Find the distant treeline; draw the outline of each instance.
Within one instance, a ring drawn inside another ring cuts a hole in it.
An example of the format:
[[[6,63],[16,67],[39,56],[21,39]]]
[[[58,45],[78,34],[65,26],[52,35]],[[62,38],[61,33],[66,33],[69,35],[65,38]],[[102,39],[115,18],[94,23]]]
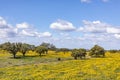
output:
[[[0,49],[3,50],[7,51],[12,54],[14,58],[16,58],[16,54],[19,52],[23,54],[23,57],[25,57],[25,55],[28,51],[32,51],[38,53],[40,57],[42,54],[48,54],[48,50],[51,50],[57,52],[55,53],[62,52],[65,54],[68,52],[71,52],[71,56],[75,58],[74,59],[80,58],[81,59],[87,58],[86,57],[87,54],[92,57],[103,57],[105,56],[105,52],[107,51],[111,53],[113,53],[120,52],[120,50],[104,50],[104,48],[98,45],[95,45],[89,50],[83,48],[75,49],[61,48],[56,48],[56,46],[52,44],[43,42],[43,43],[38,46],[33,45],[25,43],[17,42],[19,43],[4,42],[6,43],[0,44]]]
[[[107,50],[108,52],[113,53],[120,53],[120,50],[117,50],[113,49],[111,50]]]

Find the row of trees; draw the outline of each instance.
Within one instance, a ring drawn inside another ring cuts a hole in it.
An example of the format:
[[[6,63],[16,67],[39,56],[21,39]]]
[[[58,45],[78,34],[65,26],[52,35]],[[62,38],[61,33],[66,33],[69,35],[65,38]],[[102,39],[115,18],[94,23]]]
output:
[[[23,58],[27,52],[27,51],[31,51],[29,50],[34,51],[37,53],[41,56],[43,54],[47,54],[48,52],[48,50],[53,50],[57,52],[63,52],[64,54],[69,51],[72,52],[71,56],[75,58],[73,59],[77,59],[79,57],[81,59],[85,58],[88,52],[89,52],[89,56],[96,57],[104,56],[103,57],[105,56],[105,51],[103,47],[96,45],[89,50],[83,49],[85,48],[75,49],[61,48],[56,48],[53,44],[47,43],[42,43],[41,45],[37,46],[32,45],[24,43],[13,43],[8,42],[4,43],[0,45],[0,49],[5,50],[6,50],[10,53],[14,55],[13,56],[15,59],[16,57],[17,52],[21,52],[23,54]]]
[[[113,53],[120,53],[120,50],[116,50],[114,49],[112,50],[108,50],[108,52]]]
[[[102,57],[100,56],[104,57],[105,55],[105,51],[103,47],[96,45],[95,46],[91,48],[91,49],[87,51],[87,50],[83,48],[77,49],[73,49],[72,52],[71,56],[75,58],[73,59],[77,59],[79,57],[81,59],[85,58],[87,54],[88,51],[89,55],[89,56],[94,57]]]
[[[47,54],[48,53],[48,49],[53,50],[56,48],[53,44],[45,43],[40,44],[42,45],[36,46],[24,43],[13,43],[8,42],[1,44],[0,47],[1,50],[5,50],[12,54],[15,59],[16,57],[17,52],[19,52],[23,54],[23,58],[27,52],[27,51],[31,51],[29,50],[34,51],[37,53],[41,56],[41,54],[45,54],[46,53]]]

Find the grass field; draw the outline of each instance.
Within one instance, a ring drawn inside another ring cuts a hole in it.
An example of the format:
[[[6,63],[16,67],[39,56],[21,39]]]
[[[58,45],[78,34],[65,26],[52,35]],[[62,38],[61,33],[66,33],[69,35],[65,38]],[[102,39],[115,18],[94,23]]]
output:
[[[111,54],[110,53],[106,53],[106,57],[104,58],[88,58],[84,60],[79,60],[81,59],[75,60],[70,56],[70,53],[63,54],[61,51],[61,53],[57,53],[50,51],[49,50],[49,54],[41,56],[41,58],[38,54],[31,52],[30,51],[27,55],[26,53],[26,57],[21,57],[19,56],[23,56],[18,53],[18,55],[16,55],[20,57],[21,58],[15,59],[11,58],[12,56],[12,55],[5,52],[1,52],[0,55],[0,80],[120,80],[120,55],[119,53],[115,53]],[[61,59],[61,61],[58,61],[57,58],[60,57]]]

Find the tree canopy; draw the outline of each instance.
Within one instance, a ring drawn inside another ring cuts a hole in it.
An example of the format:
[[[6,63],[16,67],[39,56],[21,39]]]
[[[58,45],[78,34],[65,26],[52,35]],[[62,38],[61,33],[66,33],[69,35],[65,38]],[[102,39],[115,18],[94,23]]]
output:
[[[105,52],[104,48],[98,45],[93,45],[95,46],[91,48],[90,51],[90,56],[100,57],[101,56],[105,56]]]

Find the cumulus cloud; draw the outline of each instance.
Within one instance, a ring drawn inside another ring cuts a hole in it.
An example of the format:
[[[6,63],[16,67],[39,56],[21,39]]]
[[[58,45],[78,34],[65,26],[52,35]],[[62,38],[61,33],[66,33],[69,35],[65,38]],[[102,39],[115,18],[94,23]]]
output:
[[[44,32],[42,33],[34,32],[34,35],[38,37],[51,37],[53,35],[49,32]]]
[[[28,23],[24,22],[20,24],[16,24],[16,27],[21,29],[25,29],[30,27],[30,25]]]
[[[51,37],[53,35],[49,32],[43,32],[42,34],[41,32],[41,37]]]
[[[120,39],[120,34],[114,34],[115,38]]]
[[[24,36],[29,36],[33,37],[34,35],[34,34],[25,30],[23,30],[18,34]]]
[[[0,28],[8,28],[8,26],[5,20],[1,17],[0,18]]]
[[[51,24],[50,27],[52,29],[62,31],[74,31],[76,29],[73,25],[73,24],[67,21],[63,20],[57,20],[57,21]]]
[[[0,17],[0,38],[6,38],[11,37],[15,37],[17,33],[17,29],[12,27],[11,25],[6,22],[4,18]]]
[[[53,35],[49,32],[44,32],[42,33],[37,31],[33,28],[31,28],[31,25],[25,22],[18,24],[17,23],[15,27],[14,27],[7,23],[5,19],[2,17],[0,17],[0,38],[7,38],[20,37],[27,37],[25,36],[30,37],[50,37]]]
[[[51,37],[53,35],[49,32],[45,32],[41,33],[36,31],[30,30],[23,30],[18,34],[21,36],[36,37]]]
[[[88,21],[84,20],[83,22],[83,26],[77,29],[77,31],[84,32],[85,35],[86,33],[88,34],[87,38],[85,37],[87,36],[84,36],[85,39],[88,39],[88,38],[91,39],[95,40],[95,41],[99,40],[103,41],[101,40],[106,40],[115,38],[120,39],[120,28],[116,26],[113,26],[109,24],[102,22],[98,20],[99,21]],[[94,36],[92,35],[89,34],[94,34]]]
[[[119,28],[115,26],[113,26],[109,24],[103,22],[97,21],[88,21],[84,20],[83,23],[84,24],[82,28],[81,26],[77,31],[85,32],[90,33],[109,33],[113,34],[118,33],[116,34],[120,33],[120,28]]]
[[[115,34],[115,33],[119,34],[120,32],[120,28],[114,27],[109,27],[106,29],[107,33],[111,33]]]
[[[92,21],[94,22],[83,20],[83,22],[84,26],[79,28],[77,31],[87,32],[96,33],[102,33],[106,31],[106,27],[109,26],[108,24],[100,22],[101,21]]]

